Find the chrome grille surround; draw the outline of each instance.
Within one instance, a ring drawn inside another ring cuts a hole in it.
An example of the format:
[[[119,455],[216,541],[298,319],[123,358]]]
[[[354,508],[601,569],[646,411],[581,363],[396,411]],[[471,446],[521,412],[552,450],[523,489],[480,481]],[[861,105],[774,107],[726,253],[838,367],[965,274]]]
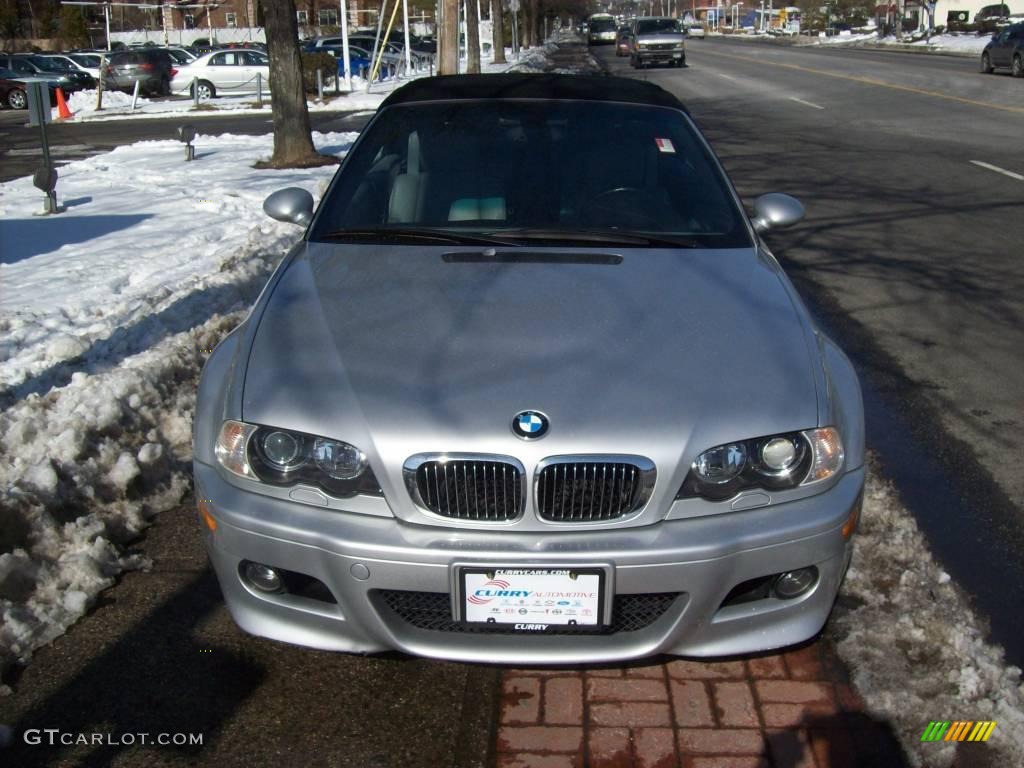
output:
[[[403,475],[407,489],[416,504],[422,509],[443,518],[473,522],[509,523],[521,518],[525,504],[525,469],[522,463],[510,456],[487,454],[434,453],[413,455],[403,464]]]
[[[642,510],[655,488],[656,468],[652,461],[640,455],[608,455],[568,455],[547,457],[538,463],[534,476],[533,492],[536,515],[540,520],[553,523],[602,523],[627,517]]]

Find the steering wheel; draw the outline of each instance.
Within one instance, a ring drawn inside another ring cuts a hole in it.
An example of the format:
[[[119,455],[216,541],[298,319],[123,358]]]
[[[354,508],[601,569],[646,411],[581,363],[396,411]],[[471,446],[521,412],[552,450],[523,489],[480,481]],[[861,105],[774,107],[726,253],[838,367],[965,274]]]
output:
[[[627,226],[634,229],[657,229],[659,221],[647,191],[635,187],[621,186],[602,191],[588,199],[581,209],[582,216],[587,220],[597,223],[610,223],[614,226]]]

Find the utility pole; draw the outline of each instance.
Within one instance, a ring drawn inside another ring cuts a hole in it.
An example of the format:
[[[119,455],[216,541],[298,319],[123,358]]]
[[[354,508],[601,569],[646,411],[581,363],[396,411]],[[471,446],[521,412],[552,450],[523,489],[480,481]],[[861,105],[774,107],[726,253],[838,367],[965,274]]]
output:
[[[441,52],[438,71],[441,75],[458,74],[459,38],[459,0],[441,0],[442,12],[440,42]]]

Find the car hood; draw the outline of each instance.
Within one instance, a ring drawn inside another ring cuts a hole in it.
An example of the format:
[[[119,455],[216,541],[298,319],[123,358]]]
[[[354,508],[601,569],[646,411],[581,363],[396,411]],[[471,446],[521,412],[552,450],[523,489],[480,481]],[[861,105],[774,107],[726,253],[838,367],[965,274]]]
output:
[[[357,246],[308,243],[289,265],[259,313],[244,380],[242,419],[354,442],[391,476],[391,486],[401,487],[401,463],[414,453],[438,451],[495,453],[518,456],[526,464],[554,454],[609,453],[646,455],[680,480],[696,453],[723,442],[817,426],[818,412],[810,330],[774,260],[753,250],[620,250],[621,264],[607,264],[608,250],[579,252],[573,260],[545,249],[531,250],[527,260],[508,263],[472,259],[480,252],[463,248]],[[528,443],[512,435],[512,416],[523,410],[538,410],[550,417],[550,432],[544,439]],[[452,258],[451,253],[469,254],[470,263]]]

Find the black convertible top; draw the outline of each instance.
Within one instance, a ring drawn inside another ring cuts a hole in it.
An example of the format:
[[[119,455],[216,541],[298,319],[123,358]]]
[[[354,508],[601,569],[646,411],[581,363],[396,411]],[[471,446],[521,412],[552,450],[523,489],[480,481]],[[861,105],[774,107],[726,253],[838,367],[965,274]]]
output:
[[[382,104],[381,108],[402,104],[448,100],[514,99],[579,100],[609,102],[620,102],[667,107],[688,111],[678,99],[660,87],[648,82],[624,78],[586,75],[525,73],[521,74],[493,74],[436,76],[414,80],[393,92]]]

